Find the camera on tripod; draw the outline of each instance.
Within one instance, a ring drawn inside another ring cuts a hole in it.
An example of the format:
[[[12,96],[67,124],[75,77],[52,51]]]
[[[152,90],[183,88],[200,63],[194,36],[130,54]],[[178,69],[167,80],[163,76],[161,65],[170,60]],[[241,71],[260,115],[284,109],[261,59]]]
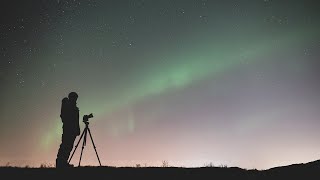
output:
[[[90,117],[91,119],[93,116],[92,112],[91,114],[87,115],[84,115],[83,118],[83,122],[88,122]]]
[[[83,118],[83,122],[85,123],[85,127],[75,147],[71,156],[68,161],[69,164],[79,144],[81,139],[83,138],[83,142],[80,156],[79,164],[78,166],[80,167],[81,160],[84,147],[85,146],[86,146],[87,133],[89,132],[89,135],[91,139],[94,149],[96,153],[97,158],[99,162],[100,167],[101,165],[101,163],[97,152],[96,147],[93,140],[90,129],[89,128],[89,118],[92,118],[93,116],[92,112],[91,114],[87,115],[84,115]]]

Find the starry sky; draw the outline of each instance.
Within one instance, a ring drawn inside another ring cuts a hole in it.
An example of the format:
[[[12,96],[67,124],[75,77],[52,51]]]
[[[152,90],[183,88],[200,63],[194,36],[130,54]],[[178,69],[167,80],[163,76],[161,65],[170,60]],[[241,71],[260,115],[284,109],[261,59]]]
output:
[[[81,117],[92,112],[94,116],[90,121],[90,127],[102,164],[110,166],[133,166],[137,164],[161,167],[163,160],[174,166],[197,167],[208,164],[263,169],[289,164],[309,162],[320,158],[320,95],[319,71],[320,63],[320,22],[319,3],[315,0],[160,0],[34,0],[30,1],[2,0],[0,15],[0,120],[0,165],[37,166],[43,163],[54,164],[61,139],[62,125],[59,115],[62,98],[73,90],[79,94],[78,104]],[[82,165],[98,165],[92,144],[88,143],[84,150]],[[71,163],[78,164],[80,154],[78,149]],[[81,132],[85,126],[80,119]]]

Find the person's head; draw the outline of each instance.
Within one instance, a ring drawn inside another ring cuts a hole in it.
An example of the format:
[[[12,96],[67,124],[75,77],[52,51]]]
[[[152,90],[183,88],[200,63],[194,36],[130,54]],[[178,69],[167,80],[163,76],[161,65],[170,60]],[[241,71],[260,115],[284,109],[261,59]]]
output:
[[[70,103],[75,104],[76,104],[76,102],[78,98],[78,94],[75,92],[70,92],[68,95],[69,101]]]

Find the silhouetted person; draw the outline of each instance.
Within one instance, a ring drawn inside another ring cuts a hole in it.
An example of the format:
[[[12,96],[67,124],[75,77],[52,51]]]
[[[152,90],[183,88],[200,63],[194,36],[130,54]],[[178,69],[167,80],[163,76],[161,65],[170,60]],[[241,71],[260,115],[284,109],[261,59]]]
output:
[[[60,116],[63,124],[63,128],[62,141],[59,148],[56,160],[56,166],[57,168],[64,167],[72,167],[72,165],[68,164],[68,159],[71,151],[72,151],[74,143],[76,136],[80,135],[79,116],[79,109],[76,102],[78,98],[78,97],[77,93],[73,92],[69,93],[68,98],[67,97],[63,98],[61,106],[61,111]]]

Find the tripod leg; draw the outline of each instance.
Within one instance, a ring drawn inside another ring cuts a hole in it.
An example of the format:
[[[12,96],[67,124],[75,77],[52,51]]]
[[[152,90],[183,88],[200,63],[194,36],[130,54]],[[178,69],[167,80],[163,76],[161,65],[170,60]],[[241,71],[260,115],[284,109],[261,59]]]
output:
[[[80,158],[78,166],[80,167],[80,165],[82,157],[83,150],[86,142],[87,134],[87,130],[89,129],[85,128],[84,133],[84,137],[81,151]]]
[[[80,141],[84,135],[84,131],[83,131],[78,141],[72,154],[68,161],[69,164],[71,160],[80,142]]]
[[[96,147],[93,140],[90,129],[88,128],[89,133],[92,143],[94,147],[94,149],[96,153],[100,166],[101,166],[101,163],[97,152]]]

